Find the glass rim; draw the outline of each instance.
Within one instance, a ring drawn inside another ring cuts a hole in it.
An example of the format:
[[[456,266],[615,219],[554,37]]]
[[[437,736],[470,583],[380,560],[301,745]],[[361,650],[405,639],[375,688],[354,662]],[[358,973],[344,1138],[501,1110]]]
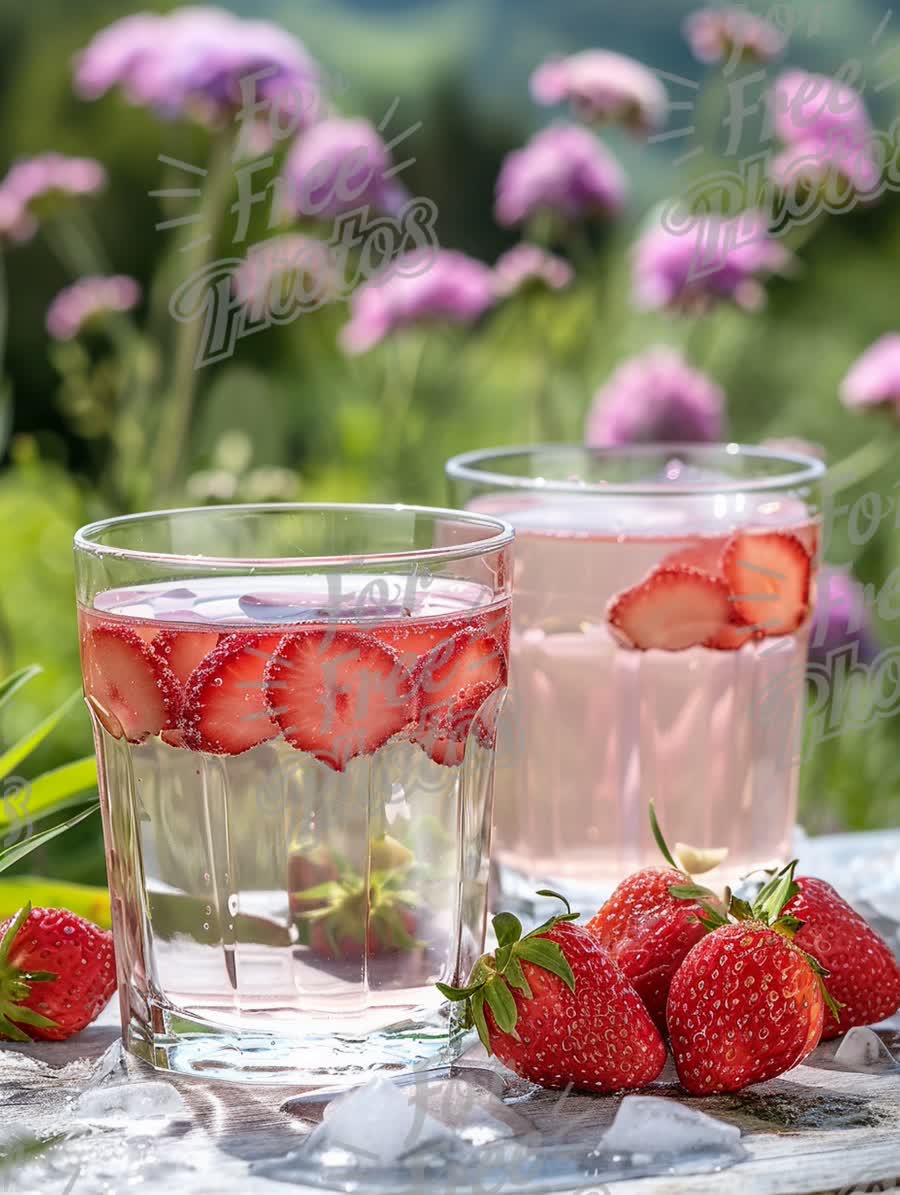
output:
[[[508,521],[487,514],[411,504],[314,502],[279,503],[273,502],[184,507],[148,511],[96,520],[79,528],[74,535],[75,551],[97,557],[111,557],[118,560],[171,565],[188,565],[200,569],[247,567],[259,569],[332,567],[350,564],[404,564],[422,561],[437,562],[460,560],[498,550],[512,544],[516,532]],[[89,536],[112,528],[138,524],[149,520],[191,515],[209,515],[235,513],[256,514],[265,513],[288,513],[342,512],[350,514],[379,514],[402,513],[427,516],[433,519],[446,518],[494,532],[484,538],[445,548],[435,547],[400,551],[327,555],[260,557],[228,557],[148,551],[118,547],[93,540]]]
[[[817,458],[785,449],[772,449],[733,442],[665,442],[624,445],[592,446],[569,442],[547,442],[492,449],[480,449],[456,455],[445,462],[446,475],[454,481],[463,481],[505,489],[573,494],[646,496],[650,497],[776,491],[820,480],[826,473],[826,464]],[[791,470],[774,476],[707,482],[609,482],[559,481],[495,472],[477,467],[478,463],[496,461],[513,457],[568,452],[618,459],[659,455],[663,453],[737,457],[759,461],[782,462]]]

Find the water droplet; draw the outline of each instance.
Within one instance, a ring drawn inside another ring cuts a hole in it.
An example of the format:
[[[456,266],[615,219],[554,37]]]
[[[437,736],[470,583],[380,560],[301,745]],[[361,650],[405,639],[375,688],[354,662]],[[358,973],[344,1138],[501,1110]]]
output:
[[[210,927],[209,922],[205,922],[204,921],[203,926],[204,931],[208,931]]]
[[[212,684],[217,687],[220,687],[223,683],[223,677],[214,677],[212,680]]]

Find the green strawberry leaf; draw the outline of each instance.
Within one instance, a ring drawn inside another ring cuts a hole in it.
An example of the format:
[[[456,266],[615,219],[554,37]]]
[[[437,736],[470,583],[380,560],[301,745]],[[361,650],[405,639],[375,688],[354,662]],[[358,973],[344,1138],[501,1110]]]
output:
[[[471,1018],[482,1044],[489,1056],[492,1054],[489,1033],[484,1012],[485,993],[483,987],[472,996],[468,1007]]]
[[[753,917],[770,926],[778,920],[784,907],[800,890],[794,879],[794,871],[797,865],[797,860],[792,860],[773,877],[761,890],[754,901],[752,907]]]
[[[57,1028],[57,1022],[24,1006],[15,1006],[7,1009],[7,1014],[18,1023],[38,1028]]]
[[[669,887],[669,894],[678,899],[691,901],[702,899],[707,899],[715,895],[710,889],[697,885],[673,885]]]
[[[562,950],[558,944],[546,938],[533,938],[529,936],[515,946],[515,952],[518,957],[534,964],[558,976],[574,994],[575,988],[575,978],[571,967]]]
[[[493,917],[492,923],[499,947],[507,946],[519,940],[522,935],[522,924],[516,916],[508,912],[503,912]]]
[[[518,1038],[516,1031],[518,1012],[514,999],[505,981],[498,977],[486,983],[483,990],[484,996],[500,1031]]]
[[[435,985],[444,997],[452,1002],[464,1000],[482,990],[483,986],[481,982],[465,987],[455,987],[438,982]]]
[[[752,907],[748,902],[736,896],[732,895],[728,905],[728,909],[732,916],[741,921],[745,921],[752,920],[754,915]]]
[[[515,955],[511,956],[504,972],[506,980],[510,987],[522,992],[526,999],[530,999],[534,996],[529,983],[525,976],[519,960]]]

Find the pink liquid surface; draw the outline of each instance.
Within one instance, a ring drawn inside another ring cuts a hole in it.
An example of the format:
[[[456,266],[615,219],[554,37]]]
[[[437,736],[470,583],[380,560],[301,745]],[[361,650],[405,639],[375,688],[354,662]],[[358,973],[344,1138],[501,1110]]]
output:
[[[159,732],[128,742],[111,711],[102,651],[108,634],[138,637],[174,662],[171,632],[182,648],[195,637],[200,666],[227,636],[272,636],[273,644],[316,624],[316,607],[329,604],[322,580],[287,577],[207,580],[98,594],[93,609],[80,611],[87,694],[95,725],[124,1022],[132,1049],[176,1069],[271,1081],[284,1075],[313,1083],[421,1061],[449,1040],[434,982],[464,979],[482,946],[485,918],[493,738],[483,727],[499,708],[505,687],[508,605],[492,606],[480,586],[447,580],[417,595],[411,609],[402,595],[359,617],[358,590],[368,579],[355,577],[341,629],[389,645],[405,675],[464,634],[487,637],[501,646],[502,674],[484,697],[483,725],[458,728],[459,748],[435,752],[428,737],[406,727],[374,751],[359,752],[340,771],[278,735],[234,755],[185,746],[177,712]],[[331,906],[338,885],[347,882],[360,896],[343,904],[341,921],[313,915]],[[380,922],[374,913],[376,887],[389,910]]]
[[[791,530],[815,553],[816,530],[801,503],[777,499],[719,512],[713,498],[648,502],[623,499],[611,512],[609,500],[565,505],[565,500],[515,497],[479,500],[477,507],[506,517],[517,527],[510,688],[498,743],[494,849],[505,893],[522,897],[547,884],[589,903],[601,900],[629,871],[662,863],[648,824],[648,802],[653,799],[668,842],[729,849],[726,861],[710,877],[711,882],[729,882],[753,868],[787,856],[794,826],[809,616],[794,633],[760,638],[728,652],[701,646],[680,650],[636,650],[616,642],[605,619],[609,601],[642,581],[671,554],[685,547],[718,548],[736,524],[750,530]]]

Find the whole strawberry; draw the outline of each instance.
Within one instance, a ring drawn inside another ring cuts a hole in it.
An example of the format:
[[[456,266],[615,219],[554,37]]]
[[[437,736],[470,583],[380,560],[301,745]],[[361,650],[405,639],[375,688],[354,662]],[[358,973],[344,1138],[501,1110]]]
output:
[[[78,1033],[95,1019],[106,1005],[116,987],[115,963],[112,934],[64,909],[31,908],[30,902],[14,917],[0,925],[0,1036],[19,1041],[28,1041],[34,1038],[59,1041]]]
[[[595,916],[584,927],[596,935],[609,954],[633,985],[660,1031],[666,1032],[666,1004],[672,979],[688,952],[708,932],[700,919],[704,912],[698,903],[680,898],[672,893],[688,888],[693,881],[683,872],[670,868],[649,868],[634,873],[620,884]]]
[[[667,1006],[667,1022],[679,1079],[688,1092],[697,1095],[736,1091],[749,1085],[771,1079],[799,1064],[817,1045],[821,1036],[827,995],[822,982],[822,970],[814,960],[790,940],[798,925],[793,917],[781,917],[785,903],[798,892],[791,863],[764,888],[752,907],[732,899],[731,912],[742,919],[737,924],[723,921],[691,949],[672,981]],[[710,921],[717,919],[710,909]]]
[[[830,1009],[826,1011],[823,1039],[832,1039],[853,1027],[873,1024],[892,1015],[900,1009],[900,968],[891,950],[860,915],[845,902],[830,884],[814,877],[798,877],[796,883],[800,891],[788,904],[785,911],[803,922],[793,941],[816,958],[829,973],[828,987],[831,994],[841,1006],[838,1020]]]
[[[493,919],[499,949],[477,961],[465,988],[436,985],[449,1000],[465,1001],[465,1023],[476,1026],[484,1047],[520,1076],[550,1089],[571,1086],[582,1091],[605,1092],[644,1086],[658,1077],[666,1061],[666,1046],[637,994],[596,937],[583,926],[571,924],[576,915],[568,913],[551,919],[522,938],[522,926],[512,914],[502,913]]]
[[[703,900],[722,912],[722,905],[709,889],[698,887],[690,875],[680,865],[682,851],[695,871],[707,870],[721,860],[722,851],[699,852],[678,843],[674,857],[665,841],[651,800],[649,811],[651,828],[662,855],[671,866],[639,870],[624,880],[585,927],[596,934],[613,959],[632,983],[660,1031],[666,1033],[666,1005],[671,981],[688,952],[708,931],[705,908],[698,900]]]

